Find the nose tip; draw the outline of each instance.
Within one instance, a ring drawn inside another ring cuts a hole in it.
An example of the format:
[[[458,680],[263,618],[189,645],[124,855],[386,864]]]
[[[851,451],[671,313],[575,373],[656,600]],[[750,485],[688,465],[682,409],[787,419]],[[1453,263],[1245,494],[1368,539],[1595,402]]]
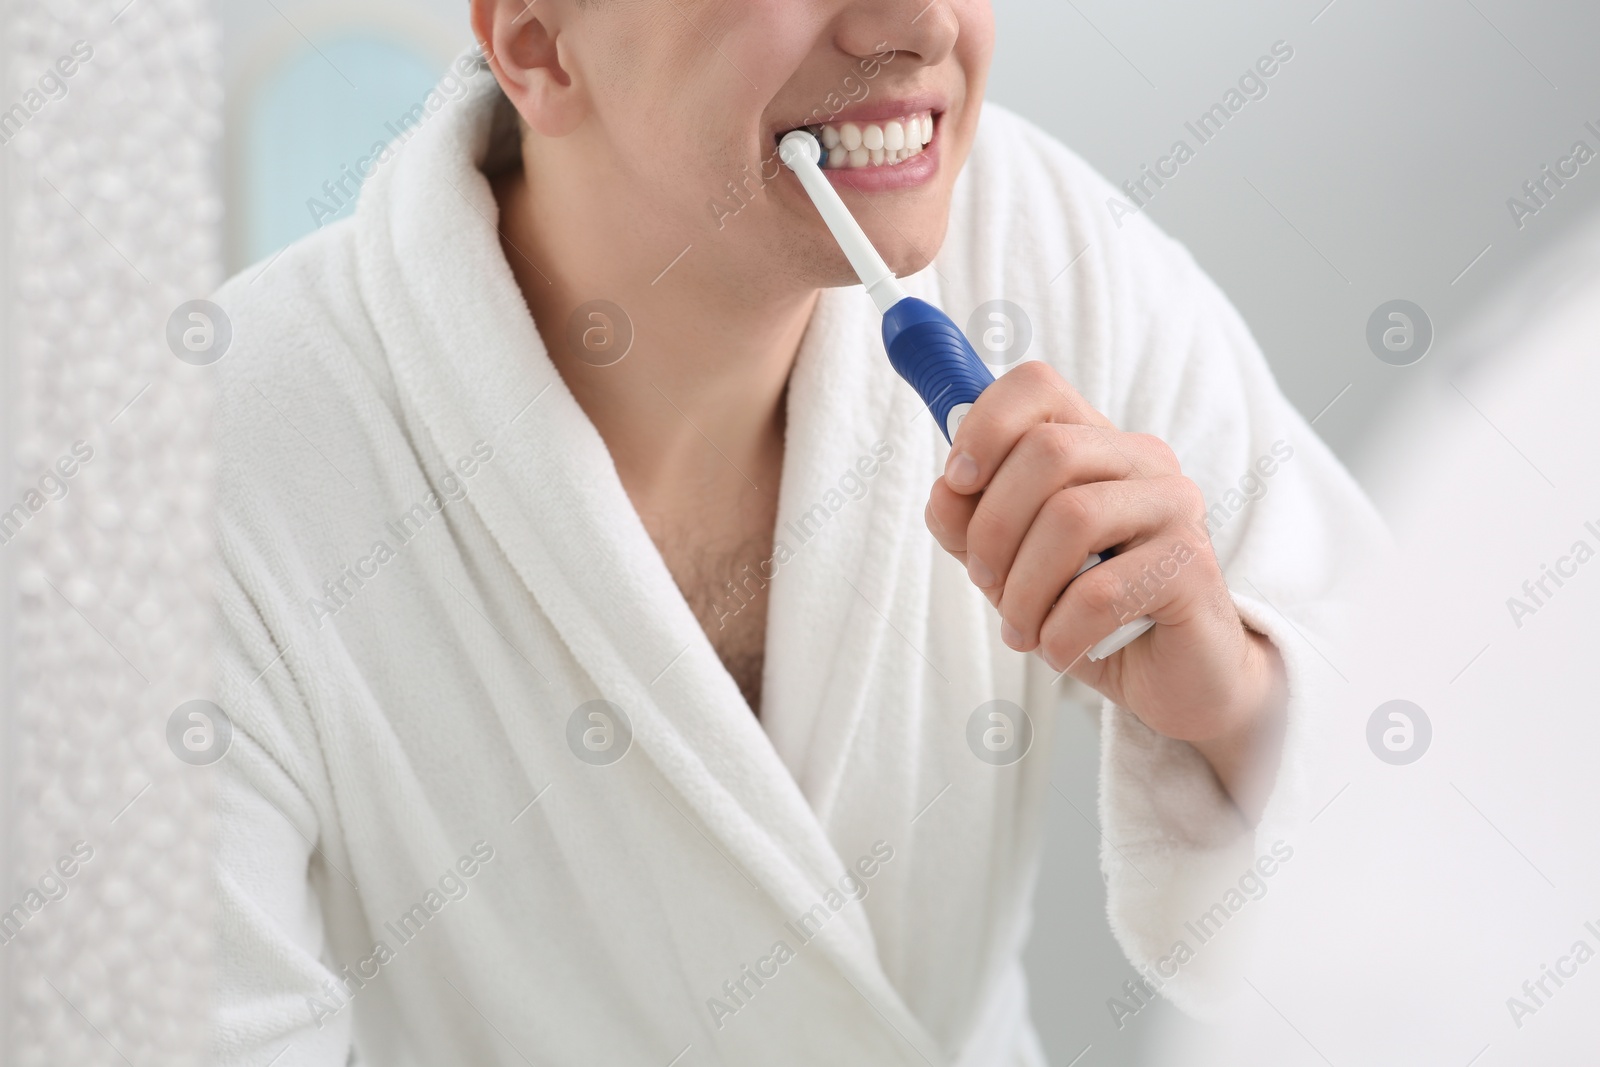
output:
[[[937,65],[950,55],[961,32],[961,22],[951,4],[936,0],[888,0],[890,2],[858,3],[847,12],[840,32],[839,43],[848,53],[864,57],[871,55],[886,63],[899,62],[903,65]],[[892,59],[884,60],[885,53],[892,53]]]

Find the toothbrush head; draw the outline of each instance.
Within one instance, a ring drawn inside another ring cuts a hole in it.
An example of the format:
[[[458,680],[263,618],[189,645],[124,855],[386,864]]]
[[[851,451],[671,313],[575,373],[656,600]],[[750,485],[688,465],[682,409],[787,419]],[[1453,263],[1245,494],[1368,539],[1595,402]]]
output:
[[[791,170],[795,170],[798,163],[808,159],[815,165],[820,165],[823,156],[820,144],[814,135],[803,129],[796,129],[785,135],[779,143],[779,153],[781,161]]]

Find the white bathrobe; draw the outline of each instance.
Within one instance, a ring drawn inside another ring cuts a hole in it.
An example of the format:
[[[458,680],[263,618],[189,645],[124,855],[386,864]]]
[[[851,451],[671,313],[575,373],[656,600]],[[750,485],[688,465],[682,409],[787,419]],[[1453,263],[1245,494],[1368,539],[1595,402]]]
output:
[[[220,1062],[295,1065],[498,1064],[1041,1064],[1020,960],[1033,902],[1056,719],[1071,704],[1049,667],[1002,645],[995,612],[925,530],[922,509],[948,446],[883,356],[874,309],[858,287],[824,292],[793,369],[772,581],[760,719],[722,665],[626,496],[605,445],[552,366],[502,254],[483,162],[506,150],[503,97],[485,75],[465,100],[446,107],[366,184],[357,213],[231,281],[218,295],[235,336],[221,373],[222,704],[234,722],[233,746],[218,768],[219,941],[215,1011]],[[1315,649],[1340,572],[1377,537],[1374,516],[1353,483],[1278,392],[1243,323],[1183,250],[1139,218],[1111,221],[1105,184],[1060,144],[989,105],[937,264],[908,285],[962,321],[983,300],[1009,298],[1032,317],[1032,357],[1048,360],[1119,426],[1163,436],[1214,503],[1215,539],[1245,618],[1283,650],[1299,723],[1324,683]],[[1140,967],[1168,951],[1216,871],[1233,878],[1261,848],[1198,754],[1106,706],[1101,814],[1112,926]],[[1003,766],[977,758],[967,738],[975,710],[999,699],[1025,708],[1033,735],[1026,757]],[[1294,729],[1265,835],[1294,812]],[[1183,1002],[1204,1003],[1202,972],[1186,970],[1167,988]],[[1275,446],[1293,453],[1266,478],[1249,473]]]

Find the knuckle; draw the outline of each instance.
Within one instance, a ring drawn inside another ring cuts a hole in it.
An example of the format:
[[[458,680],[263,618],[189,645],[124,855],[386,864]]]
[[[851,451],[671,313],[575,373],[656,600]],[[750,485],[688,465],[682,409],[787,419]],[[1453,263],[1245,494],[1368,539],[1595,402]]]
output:
[[[1067,530],[1078,531],[1095,528],[1101,517],[1101,505],[1097,494],[1075,488],[1062,490],[1056,493],[1046,502],[1044,509],[1052,522]]]
[[[1001,619],[1023,635],[1024,641],[1027,640],[1029,628],[1027,614],[1017,594],[1009,588],[1001,592],[996,608]]]
[[[996,543],[1005,535],[1006,521],[994,508],[986,506],[981,500],[978,506],[967,526],[966,537],[968,545],[982,557],[985,553],[981,550]],[[991,564],[997,561],[985,560]]]
[[[1177,471],[1180,467],[1177,455],[1168,443],[1156,435],[1143,433],[1136,436],[1140,449],[1160,470],[1168,472]]]
[[[1046,361],[1035,359],[1026,361],[1007,373],[1019,376],[1019,381],[1026,384],[1041,384],[1052,381],[1056,376],[1052,367]]]
[[[955,517],[930,515],[929,529],[936,542],[946,551],[954,553],[964,552],[967,547],[966,529]]]
[[[1176,476],[1169,479],[1168,490],[1180,513],[1186,518],[1192,518],[1203,515],[1206,509],[1206,501],[1203,491],[1192,479],[1182,476]]]
[[[1069,652],[1063,628],[1048,621],[1039,637],[1039,650],[1049,664],[1064,666],[1074,658],[1074,654]]]
[[[1074,581],[1074,590],[1079,596],[1085,610],[1095,615],[1110,615],[1115,613],[1124,595],[1124,583],[1119,577],[1104,567],[1095,567]]]
[[[1073,437],[1068,426],[1060,423],[1047,422],[1035,424],[1025,433],[1022,443],[1028,456],[1057,469],[1071,462],[1076,450]]]

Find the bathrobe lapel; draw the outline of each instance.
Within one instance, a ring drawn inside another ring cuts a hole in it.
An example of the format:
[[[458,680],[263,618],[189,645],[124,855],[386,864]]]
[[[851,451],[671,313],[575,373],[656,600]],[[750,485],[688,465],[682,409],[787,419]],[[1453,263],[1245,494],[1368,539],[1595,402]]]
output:
[[[496,451],[493,480],[476,485],[468,499],[593,688],[572,702],[598,696],[622,706],[631,718],[635,743],[716,844],[789,919],[810,908],[845,869],[823,825],[717,656],[626,495],[606,447],[552,365],[503,257],[494,223],[499,209],[477,162],[486,156],[493,100],[481,90],[455,114],[435,121],[411,147],[406,165],[378,175],[363,194],[360,211],[380,215],[363,225],[362,284],[402,396],[426,435],[414,447],[447,458],[469,455],[475,441],[490,440]],[[872,480],[870,493],[840,509],[820,534],[795,550],[806,559],[781,567],[774,579],[765,706],[794,736],[869,667],[849,644],[875,649],[882,620],[864,603],[882,595],[876,573],[893,553],[912,465],[889,463]],[[914,407],[895,404],[890,380],[851,366],[874,322],[859,290],[826,292],[806,340],[791,389],[789,444],[780,499],[780,527],[827,494],[877,439],[908,426]],[[863,908],[844,908],[815,941],[840,972],[909,1043],[908,1058],[939,1062],[938,1048],[884,974]],[[507,735],[529,746],[517,754],[531,769],[550,757],[526,741],[527,730],[507,721]],[[839,580],[824,583],[813,578],[824,556]]]
[[[917,635],[906,633],[905,611],[919,607],[904,598],[903,568],[924,563],[927,536],[920,517],[936,464],[932,418],[891,369],[882,348],[876,311],[859,287],[824,291],[789,384],[788,435],[776,540],[794,553],[774,579],[769,615],[762,715],[774,744],[824,825],[831,823],[841,781],[873,695],[906,698],[905,686],[924,669]],[[923,287],[916,278],[907,288],[920,296]]]

